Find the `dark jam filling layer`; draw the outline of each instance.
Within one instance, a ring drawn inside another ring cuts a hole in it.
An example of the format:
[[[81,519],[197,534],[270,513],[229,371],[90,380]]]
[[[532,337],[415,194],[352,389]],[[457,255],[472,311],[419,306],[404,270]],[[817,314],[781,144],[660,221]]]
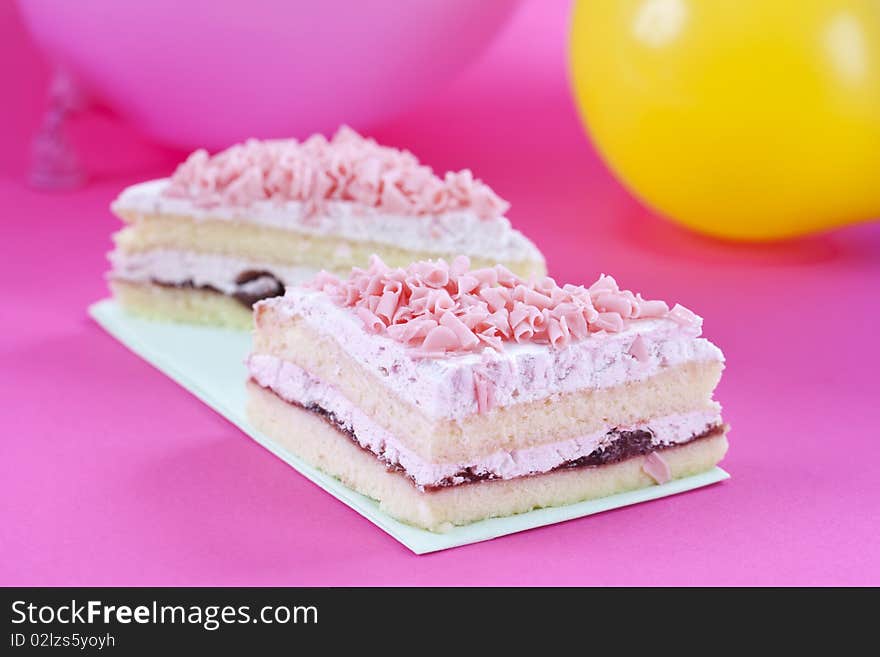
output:
[[[283,283],[271,273],[267,271],[248,270],[239,274],[235,280],[236,290],[230,295],[244,306],[249,309],[257,302],[264,299],[283,295],[285,290]],[[226,293],[210,285],[195,285],[192,280],[171,283],[153,279],[151,283],[163,287],[197,289],[222,294]]]
[[[721,430],[721,426],[713,426],[683,442],[656,445],[652,444],[653,434],[650,430],[625,430],[611,429],[606,435],[610,442],[604,449],[598,449],[586,456],[563,463],[547,472],[565,469],[609,465],[631,458],[679,446],[716,435]],[[360,445],[354,432],[343,424],[333,413],[317,405],[299,406],[321,416],[339,431],[350,438],[355,444],[381,461],[388,470],[400,472],[409,477],[408,473],[398,464],[390,462]],[[436,490],[453,486],[490,480],[501,479],[493,473],[478,472],[471,468],[466,468],[431,486],[424,486],[425,491]]]

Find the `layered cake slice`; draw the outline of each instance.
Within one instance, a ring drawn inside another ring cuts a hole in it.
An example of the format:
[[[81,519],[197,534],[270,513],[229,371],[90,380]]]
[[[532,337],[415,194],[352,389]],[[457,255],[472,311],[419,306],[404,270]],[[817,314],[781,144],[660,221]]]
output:
[[[256,304],[254,352],[249,356],[249,416],[255,426],[296,455],[378,502],[389,515],[434,532],[486,518],[521,513],[535,508],[562,505],[653,485],[711,469],[727,451],[726,428],[712,395],[723,368],[723,354],[701,335],[701,319],[689,310],[621,290],[613,278],[603,275],[591,286],[558,285],[549,277],[521,279],[502,266],[472,269],[466,256],[452,261],[422,261],[395,270],[374,257],[368,269],[356,269],[345,279],[323,272],[305,286],[288,288],[286,295]]]
[[[251,305],[257,300],[283,294],[284,286],[299,283],[324,269],[341,273],[367,264],[370,254],[377,253],[390,264],[401,266],[420,259],[465,253],[482,266],[501,262],[520,275],[545,273],[544,261],[538,249],[503,217],[508,205],[467,170],[439,177],[408,152],[381,146],[344,127],[329,141],[318,134],[301,143],[295,140],[247,141],[211,157],[202,149],[192,154],[170,178],[147,182],[127,188],[112,205],[113,212],[128,224],[116,234],[109,282],[116,298],[131,311],[162,318],[251,327]]]

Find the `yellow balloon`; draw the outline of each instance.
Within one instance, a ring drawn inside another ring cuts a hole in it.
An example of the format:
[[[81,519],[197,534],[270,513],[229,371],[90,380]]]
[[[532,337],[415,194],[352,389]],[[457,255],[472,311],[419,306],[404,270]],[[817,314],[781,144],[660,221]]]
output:
[[[572,81],[579,106],[592,138],[609,165],[636,195],[668,217],[700,232],[731,239],[768,240],[807,234],[880,216],[880,0],[578,0],[573,12],[570,51]]]

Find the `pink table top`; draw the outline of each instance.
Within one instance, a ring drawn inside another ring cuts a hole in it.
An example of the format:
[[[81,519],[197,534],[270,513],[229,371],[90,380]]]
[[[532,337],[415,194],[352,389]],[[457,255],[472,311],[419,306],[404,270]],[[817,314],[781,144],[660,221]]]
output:
[[[4,223],[0,281],[5,310],[1,376],[3,437],[0,458],[0,585],[233,585],[880,584],[880,511],[877,307],[880,284],[880,225],[864,225],[808,240],[763,247],[722,244],[694,236],[650,215],[613,180],[587,143],[566,88],[564,62],[566,3],[527,3],[483,59],[438,97],[388,124],[367,127],[381,141],[410,148],[437,169],[471,167],[514,204],[509,218],[543,248],[553,276],[562,281],[587,281],[604,271],[647,295],[682,302],[705,316],[705,334],[724,349],[729,364],[717,394],[732,427],[730,453],[723,464],[734,478],[707,489],[419,558],[302,477],[101,331],[85,314],[86,305],[106,295],[103,275],[110,234],[119,225],[106,208],[119,189],[138,180],[167,174],[181,155],[156,148],[107,113],[94,112],[73,127],[93,181],[80,191],[55,195],[33,192],[23,183],[27,144],[42,105],[47,68],[26,38],[12,6],[0,8],[0,42],[8,97],[21,102],[0,104],[0,210]]]

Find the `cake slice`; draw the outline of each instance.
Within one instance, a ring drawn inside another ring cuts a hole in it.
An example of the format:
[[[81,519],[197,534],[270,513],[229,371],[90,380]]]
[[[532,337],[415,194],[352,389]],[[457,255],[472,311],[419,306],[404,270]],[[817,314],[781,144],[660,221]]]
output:
[[[544,261],[538,249],[503,217],[508,205],[467,170],[438,177],[408,152],[382,146],[344,127],[329,142],[318,134],[301,143],[295,140],[249,141],[210,157],[203,149],[193,153],[171,177],[127,187],[112,205],[113,212],[129,225],[114,235],[116,247],[111,254],[110,284],[116,298],[130,310],[153,317],[245,327],[251,327],[251,305],[257,300],[283,294],[284,286],[299,283],[323,269],[343,273],[366,264],[371,253],[377,253],[391,265],[401,266],[420,259],[465,253],[481,266],[501,262],[520,275],[545,273]]]
[[[388,514],[433,532],[491,517],[511,515],[542,507],[562,505],[644,487],[709,470],[727,451],[726,428],[712,393],[723,370],[723,354],[701,335],[701,319],[683,306],[672,307],[619,288],[613,277],[602,276],[591,286],[558,285],[549,277],[521,279],[502,266],[472,269],[467,258],[419,262],[395,270],[374,256],[368,269],[355,269],[345,279],[323,272],[305,286],[288,288],[286,295],[256,304],[254,350],[249,357],[248,412],[253,425],[293,453],[379,503]]]

